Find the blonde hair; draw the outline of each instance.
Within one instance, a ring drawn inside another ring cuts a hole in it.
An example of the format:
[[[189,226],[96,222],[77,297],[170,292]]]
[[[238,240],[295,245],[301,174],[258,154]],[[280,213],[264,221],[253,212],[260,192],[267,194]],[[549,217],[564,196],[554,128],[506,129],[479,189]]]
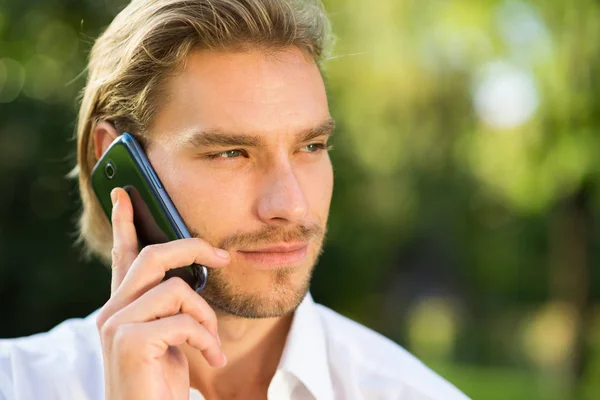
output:
[[[328,19],[319,0],[134,0],[118,15],[94,44],[89,59],[87,84],[83,91],[77,127],[77,165],[71,173],[71,177],[78,177],[83,209],[79,221],[79,242],[83,244],[88,255],[95,254],[110,263],[112,243],[112,233],[110,224],[91,188],[90,175],[96,161],[92,139],[94,128],[99,121],[111,121],[119,132],[131,132],[144,141],[159,106],[159,100],[164,94],[164,81],[182,68],[188,55],[195,49],[238,51],[251,48],[274,50],[295,45],[318,64],[325,58],[325,49],[331,38]]]

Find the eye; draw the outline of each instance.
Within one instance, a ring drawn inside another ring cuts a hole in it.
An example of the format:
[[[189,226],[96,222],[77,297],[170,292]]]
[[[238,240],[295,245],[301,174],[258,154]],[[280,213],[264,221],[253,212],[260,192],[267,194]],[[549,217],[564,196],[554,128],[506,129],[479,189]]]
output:
[[[244,153],[243,151],[238,149],[233,149],[235,150],[229,150],[214,154],[213,154],[206,156],[210,159],[220,159],[224,158],[227,159],[232,158],[236,158],[243,155]]]
[[[319,152],[323,150],[330,150],[333,146],[329,146],[325,143],[311,143],[301,148],[301,152],[302,151],[309,153],[315,153]]]

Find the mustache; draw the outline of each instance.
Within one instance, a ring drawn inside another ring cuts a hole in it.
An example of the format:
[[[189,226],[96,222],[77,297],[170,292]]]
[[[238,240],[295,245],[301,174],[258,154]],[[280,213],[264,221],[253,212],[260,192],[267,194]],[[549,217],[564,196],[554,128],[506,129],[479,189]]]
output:
[[[300,224],[290,228],[273,225],[268,225],[261,229],[254,232],[237,232],[227,236],[218,242],[216,247],[227,250],[233,248],[241,248],[241,249],[263,244],[278,243],[282,242],[299,241],[306,242],[313,238],[319,238],[324,236],[326,230],[317,224]],[[192,236],[202,237],[191,230]]]

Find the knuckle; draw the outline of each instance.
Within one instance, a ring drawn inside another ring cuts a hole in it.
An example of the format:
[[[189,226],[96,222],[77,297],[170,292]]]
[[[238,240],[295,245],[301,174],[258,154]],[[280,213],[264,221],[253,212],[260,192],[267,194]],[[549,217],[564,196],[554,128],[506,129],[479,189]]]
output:
[[[114,318],[113,319],[112,317],[105,321],[105,323],[100,327],[100,331],[101,337],[105,340],[109,340],[109,341],[113,339],[117,333],[119,329],[119,325]]]
[[[182,289],[184,289],[185,282],[181,279],[177,277],[172,277],[162,284],[167,292],[168,303],[171,310],[173,311],[177,310],[178,311],[181,309],[182,303],[184,300],[182,293]]]
[[[194,245],[198,247],[200,249],[205,249],[212,246],[205,240],[204,239],[195,237],[196,238],[189,239],[193,241]]]
[[[113,247],[111,251],[111,255],[113,266],[120,264],[124,258],[124,251],[116,247]]]
[[[183,326],[191,331],[192,331],[196,330],[198,326],[198,322],[191,316],[189,314],[182,313],[179,317],[180,321]]]
[[[150,245],[145,247],[140,251],[139,258],[143,259],[145,262],[152,263],[159,261],[160,257],[160,250],[158,246],[156,245]]]
[[[114,328],[114,332],[112,336],[112,341],[115,348],[121,351],[129,349],[131,344],[135,343],[134,335],[133,334],[133,330],[129,327],[125,325],[121,325]]]
[[[189,287],[185,281],[181,278],[176,276],[168,279],[165,283],[165,285],[168,285],[169,289],[179,294],[180,294],[184,291]]]
[[[101,332],[102,329],[106,322],[110,316],[108,313],[107,305],[105,305],[99,312],[96,318],[96,326],[98,331]]]
[[[197,237],[191,239],[195,241],[194,242],[200,245],[204,245],[208,243],[204,239]]]
[[[209,307],[204,307],[206,314],[206,320],[210,323],[215,325],[216,326],[218,321],[217,318],[215,311],[210,307],[208,306]]]
[[[215,312],[213,308],[203,299],[194,292],[192,291],[193,294],[192,299],[193,303],[194,301],[194,305],[201,313],[203,321],[208,324],[215,324],[216,326],[217,321],[217,317]]]
[[[104,318],[99,315],[98,315],[96,319],[96,328],[99,333],[102,333],[105,321]]]
[[[196,292],[192,290],[192,297],[194,300],[202,310],[203,312],[208,318],[216,320],[217,318],[215,310],[209,304],[203,297],[199,296]]]

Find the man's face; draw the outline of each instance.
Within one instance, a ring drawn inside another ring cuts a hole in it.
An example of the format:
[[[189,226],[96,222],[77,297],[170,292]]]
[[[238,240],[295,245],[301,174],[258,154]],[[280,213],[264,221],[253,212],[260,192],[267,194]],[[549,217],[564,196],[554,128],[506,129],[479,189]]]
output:
[[[166,189],[193,234],[231,252],[232,262],[222,270],[209,270],[208,284],[202,296],[214,306],[228,313],[248,318],[280,316],[293,311],[308,289],[310,277],[323,243],[333,186],[332,166],[325,146],[332,127],[323,80],[317,65],[306,59],[299,49],[291,48],[273,54],[257,51],[231,53],[199,50],[190,56],[184,70],[171,79],[152,128],[148,155]]]

